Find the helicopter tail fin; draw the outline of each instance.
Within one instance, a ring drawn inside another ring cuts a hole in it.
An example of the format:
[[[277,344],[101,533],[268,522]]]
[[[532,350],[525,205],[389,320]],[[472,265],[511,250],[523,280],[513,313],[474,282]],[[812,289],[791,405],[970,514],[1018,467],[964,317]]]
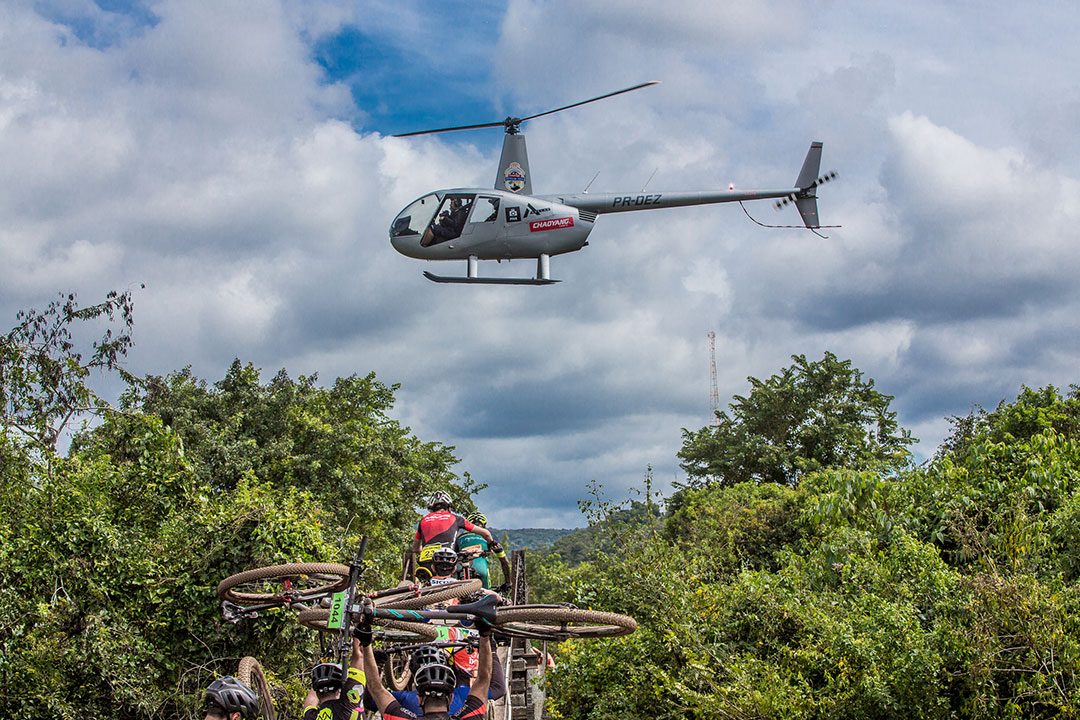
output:
[[[817,141],[812,142],[795,184],[800,191],[795,201],[796,206],[806,227],[812,229],[820,226],[817,208],[816,191],[817,179],[821,161],[822,143]]]
[[[819,173],[822,150],[822,142],[816,141],[811,144],[795,184],[796,188],[812,197],[815,195],[816,181]]]
[[[806,227],[812,229],[821,228],[818,214],[816,188],[822,184],[836,178],[837,174],[834,170],[819,177],[822,146],[821,141],[816,141],[811,144],[795,184],[798,191],[786,200],[776,204],[778,208],[793,200]]]

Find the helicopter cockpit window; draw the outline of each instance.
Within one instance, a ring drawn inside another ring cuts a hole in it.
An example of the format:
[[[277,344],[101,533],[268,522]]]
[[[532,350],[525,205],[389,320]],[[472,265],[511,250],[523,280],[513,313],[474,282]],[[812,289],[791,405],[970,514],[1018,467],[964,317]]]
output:
[[[421,246],[426,247],[455,239],[460,236],[476,195],[470,194],[448,194],[444,199],[438,212],[425,232],[421,240]]]
[[[418,236],[423,233],[435,215],[439,202],[438,196],[432,193],[417,200],[404,209],[393,221],[390,233],[391,237],[398,237],[414,235]]]
[[[485,223],[495,221],[498,215],[499,201],[498,197],[481,196],[477,198],[476,205],[469,219],[469,223]]]

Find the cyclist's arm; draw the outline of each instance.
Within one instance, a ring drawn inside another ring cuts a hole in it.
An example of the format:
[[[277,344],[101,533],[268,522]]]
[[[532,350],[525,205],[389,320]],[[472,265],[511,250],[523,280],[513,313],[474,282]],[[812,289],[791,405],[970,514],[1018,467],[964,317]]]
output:
[[[510,563],[506,555],[505,551],[500,550],[496,555],[498,557],[503,573],[503,582],[509,583],[512,575]]]
[[[350,661],[350,668],[358,670],[363,673],[365,666],[363,651],[360,645],[358,638],[353,637]],[[362,684],[366,682],[361,679]]]
[[[365,675],[367,679],[366,690],[372,697],[381,714],[394,701],[394,697],[388,692],[382,684],[379,671],[371,646],[363,647],[362,655],[364,664]]]
[[[471,681],[469,695],[477,697],[486,703],[488,699],[492,667],[492,657],[491,640],[489,636],[484,635],[479,638],[479,653],[476,677]]]
[[[318,697],[314,689],[310,689],[307,694],[304,701],[303,706],[302,716],[307,714],[308,711],[312,709],[318,709],[319,703]]]
[[[485,528],[478,526],[474,526],[473,531],[484,538],[489,544],[493,542],[494,538],[491,532]]]

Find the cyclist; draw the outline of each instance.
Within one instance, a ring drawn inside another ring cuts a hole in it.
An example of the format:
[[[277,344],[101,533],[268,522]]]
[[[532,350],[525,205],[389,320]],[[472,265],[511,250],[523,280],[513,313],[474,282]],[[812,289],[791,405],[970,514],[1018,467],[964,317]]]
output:
[[[479,669],[479,649],[475,647],[465,647],[455,649],[447,648],[449,664],[453,668],[456,686],[449,701],[448,712],[452,715],[462,708],[467,699],[472,681]],[[498,700],[506,695],[505,675],[503,667],[495,650],[493,638],[489,638],[479,641],[492,644],[492,669],[490,677],[488,700]],[[461,642],[476,637],[478,631],[457,627],[438,627],[440,642]],[[404,708],[419,716],[422,712],[417,691],[395,691],[391,693],[395,700]],[[415,652],[410,660],[411,671],[418,669],[419,656]],[[428,652],[435,651],[444,652],[433,646],[425,646]]]
[[[433,493],[428,500],[428,513],[419,522],[412,543],[412,552],[418,556],[418,564],[431,575],[430,561],[434,551],[440,547],[448,547],[453,548],[458,535],[462,530],[476,533],[485,539],[490,544],[495,540],[489,531],[482,527],[478,528],[462,516],[452,512],[452,499],[446,491],[439,490]]]
[[[445,547],[441,547],[432,554],[430,561],[430,577],[426,577],[426,573],[421,571],[422,579],[432,585],[437,585],[451,583],[457,580],[454,575],[458,560],[457,552]],[[426,572],[426,567],[420,569]]]
[[[418,649],[413,654],[409,664],[415,667],[413,675],[417,687],[418,697],[423,714],[419,715],[405,708],[382,686],[374,656],[369,644],[364,647],[365,666],[371,673],[368,690],[385,720],[408,720],[423,718],[429,720],[480,720],[486,716],[486,704],[492,668],[492,653],[490,643],[486,637],[490,632],[490,627],[485,623],[477,621],[481,633],[484,637],[480,644],[477,672],[471,683],[468,695],[462,708],[452,715],[449,711],[449,703],[457,683],[444,651],[430,646]]]
[[[491,550],[499,560],[503,573],[504,582],[509,582],[511,575],[511,566],[501,545],[495,540],[490,541],[475,531],[468,531],[457,538],[456,549],[461,553],[475,553],[476,555],[471,561],[471,566],[481,580],[485,589],[490,589],[490,574],[487,556],[480,554]],[[477,511],[470,514],[466,519],[476,527],[486,529],[487,519],[485,515]]]
[[[245,684],[232,676],[227,676],[213,681],[206,690],[204,698],[204,706],[205,720],[254,720],[259,714],[258,698],[254,691]]]
[[[358,638],[354,638],[347,678],[340,665],[332,663],[322,663],[312,668],[312,688],[305,697],[302,716],[303,720],[349,720],[363,715],[364,709],[363,705],[364,687],[366,681],[364,671],[364,658]]]

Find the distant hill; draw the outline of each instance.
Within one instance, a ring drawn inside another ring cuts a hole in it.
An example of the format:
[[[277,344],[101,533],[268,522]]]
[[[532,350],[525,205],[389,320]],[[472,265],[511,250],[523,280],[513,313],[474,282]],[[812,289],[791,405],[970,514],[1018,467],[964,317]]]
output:
[[[515,529],[500,529],[489,527],[494,536],[502,542],[505,536],[509,542],[506,548],[507,551],[524,548],[529,548],[534,550],[545,549],[558,539],[575,532],[575,529],[529,528]]]

